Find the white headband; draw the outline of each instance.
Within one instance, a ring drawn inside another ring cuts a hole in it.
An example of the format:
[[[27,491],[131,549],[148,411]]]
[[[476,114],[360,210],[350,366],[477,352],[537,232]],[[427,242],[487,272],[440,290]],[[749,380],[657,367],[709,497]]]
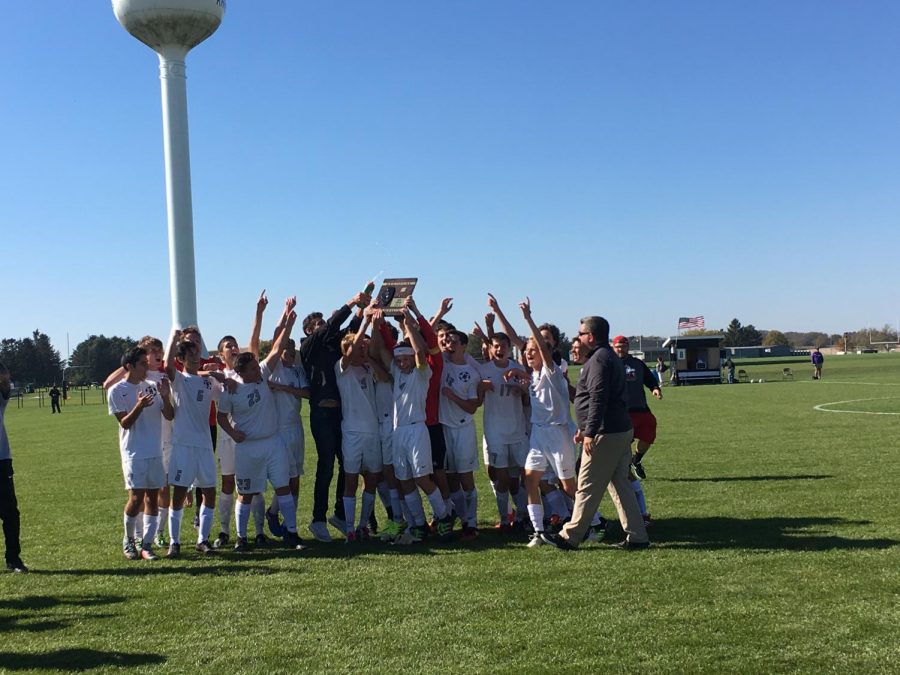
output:
[[[415,351],[410,347],[404,346],[400,346],[394,348],[393,354],[395,357],[400,356],[415,356]]]

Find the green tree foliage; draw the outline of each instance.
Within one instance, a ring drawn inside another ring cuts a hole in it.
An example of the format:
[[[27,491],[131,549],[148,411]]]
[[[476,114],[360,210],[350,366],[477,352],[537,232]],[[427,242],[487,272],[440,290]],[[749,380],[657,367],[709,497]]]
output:
[[[45,386],[61,380],[62,361],[58,351],[54,349],[47,335],[35,330],[31,337],[20,339],[4,339],[0,345],[0,358],[10,370],[14,381],[21,384],[34,383],[38,386]]]
[[[724,332],[725,338],[723,346],[728,347],[751,346],[761,345],[763,340],[763,334],[751,324],[743,327],[738,319],[734,317]]]
[[[468,335],[469,340],[466,351],[472,357],[480,361],[483,357],[482,352],[482,341],[480,337],[475,335]]]
[[[791,347],[791,342],[784,333],[776,330],[772,330],[767,332],[762,342],[762,346],[784,346]]]
[[[75,347],[70,359],[71,370],[67,372],[67,380],[77,386],[95,382],[102,383],[110,373],[119,367],[122,355],[128,350],[135,346],[137,342],[128,337],[124,338],[115,336],[111,337],[92,335]]]

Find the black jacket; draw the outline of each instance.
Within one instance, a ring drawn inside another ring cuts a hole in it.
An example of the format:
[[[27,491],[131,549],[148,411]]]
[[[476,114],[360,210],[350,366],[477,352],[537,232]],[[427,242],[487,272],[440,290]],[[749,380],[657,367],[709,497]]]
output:
[[[574,404],[578,428],[587,436],[593,437],[600,434],[625,432],[632,428],[626,397],[625,372],[621,359],[615,354],[607,343],[594,349],[589,355],[582,369],[577,383]]]
[[[339,309],[327,320],[325,325],[314,332],[303,340],[299,349],[301,361],[310,382],[310,406],[317,406],[320,401],[328,399],[339,401],[340,397],[335,372],[335,365],[341,357],[340,343],[344,335],[349,332],[357,332],[362,321],[355,316],[346,329],[341,330],[341,326],[354,309],[346,305]]]

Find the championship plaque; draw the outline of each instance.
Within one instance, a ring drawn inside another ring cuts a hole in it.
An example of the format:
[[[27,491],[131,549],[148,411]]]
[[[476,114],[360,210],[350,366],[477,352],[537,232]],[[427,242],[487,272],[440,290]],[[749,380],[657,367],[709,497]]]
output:
[[[405,300],[412,295],[417,283],[417,278],[393,278],[384,280],[378,294],[379,304],[385,316],[395,316],[400,314],[404,306]]]

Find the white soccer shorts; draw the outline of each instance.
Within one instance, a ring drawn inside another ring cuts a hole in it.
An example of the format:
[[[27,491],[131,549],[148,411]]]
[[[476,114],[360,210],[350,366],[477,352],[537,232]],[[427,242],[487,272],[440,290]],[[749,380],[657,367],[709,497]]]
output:
[[[168,481],[170,485],[185,487],[194,486],[198,488],[214,488],[216,484],[216,471],[214,454],[210,448],[185,445],[173,445],[168,472]]]
[[[395,475],[398,480],[409,480],[428,475],[432,473],[432,461],[431,444],[428,429],[423,422],[394,428],[392,444],[393,444],[394,466]]]
[[[549,425],[532,425],[530,445],[524,468],[531,471],[547,471],[550,467],[560,479],[568,479],[575,476],[575,454],[574,443],[567,426]]]

